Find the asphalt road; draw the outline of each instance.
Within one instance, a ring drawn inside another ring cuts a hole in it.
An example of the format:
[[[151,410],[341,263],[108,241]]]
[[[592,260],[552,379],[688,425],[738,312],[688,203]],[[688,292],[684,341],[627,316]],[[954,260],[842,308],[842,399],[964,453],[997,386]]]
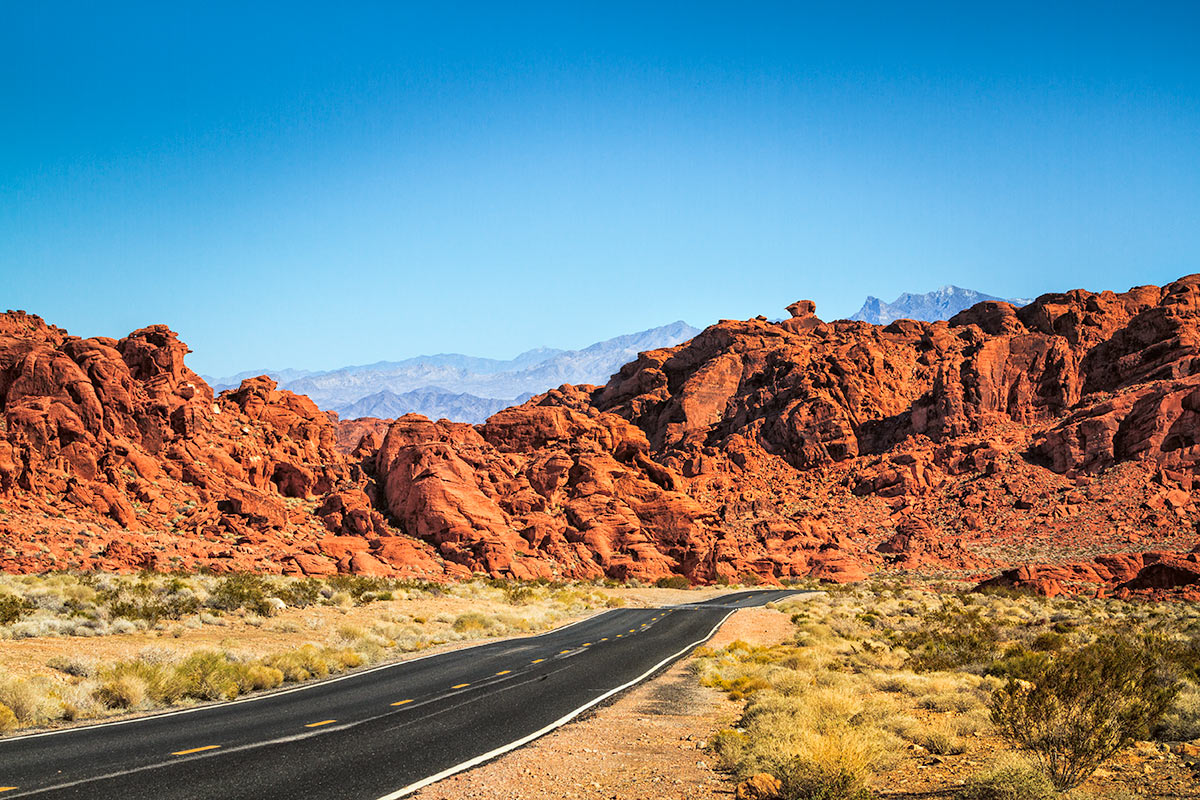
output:
[[[200,800],[210,798],[369,800],[399,797],[433,781],[522,745],[670,664],[707,638],[733,609],[761,605],[795,592],[753,591],[727,595],[699,604],[652,609],[617,609],[541,635],[493,643],[361,671],[343,677],[237,701],[118,722],[0,740],[0,796],[102,800]]]

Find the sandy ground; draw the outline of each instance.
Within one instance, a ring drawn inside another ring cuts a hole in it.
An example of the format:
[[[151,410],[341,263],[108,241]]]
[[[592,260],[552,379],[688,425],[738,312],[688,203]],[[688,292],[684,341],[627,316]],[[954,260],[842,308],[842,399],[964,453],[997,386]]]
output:
[[[469,797],[499,800],[534,800],[548,797],[635,800],[663,798],[728,798],[733,791],[729,782],[713,769],[711,756],[705,750],[709,735],[734,721],[740,714],[741,704],[728,700],[722,692],[700,686],[690,668],[691,659],[684,659],[660,676],[625,693],[614,702],[520,749],[476,769],[449,778],[411,796],[420,800],[462,800]],[[718,648],[738,639],[763,644],[781,643],[794,630],[787,615],[768,608],[738,610],[719,630],[708,645]]]

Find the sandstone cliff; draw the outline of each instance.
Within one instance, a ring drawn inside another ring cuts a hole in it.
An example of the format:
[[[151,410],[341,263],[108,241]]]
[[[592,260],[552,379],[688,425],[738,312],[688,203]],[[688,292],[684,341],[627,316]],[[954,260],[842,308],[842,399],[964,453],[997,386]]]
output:
[[[793,303],[789,320],[722,321],[679,346],[641,353],[602,387],[563,386],[472,426],[418,417],[342,422],[263,377],[217,395],[183,364],[187,349],[165,326],[152,326],[120,339],[80,339],[19,311],[0,316],[0,530],[3,568],[215,568],[442,576],[478,571],[521,577],[651,578],[679,573],[699,582],[751,575],[770,581],[799,575],[850,581],[878,568],[952,570],[992,574],[1007,565],[1041,562],[1083,563],[1108,552],[1184,554],[1195,545],[1197,512],[1193,497],[1200,431],[1200,275],[1162,287],[1047,295],[1020,309],[1003,302],[983,302],[942,322],[823,322],[809,301]],[[1146,591],[1185,573],[1175,559],[1138,562],[1157,577],[1090,570],[1102,582]]]

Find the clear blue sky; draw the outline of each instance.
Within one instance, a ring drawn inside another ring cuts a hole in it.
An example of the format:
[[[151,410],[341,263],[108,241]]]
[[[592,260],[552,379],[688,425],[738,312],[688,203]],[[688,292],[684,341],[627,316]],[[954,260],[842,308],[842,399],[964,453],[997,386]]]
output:
[[[1077,287],[1122,289],[1200,270],[1200,14],[1197,3],[791,4],[517,3],[69,3],[0,1],[0,307],[24,308],[81,335],[120,335],[146,324],[165,321],[193,347],[192,366],[211,375],[258,367],[330,367],[446,350],[505,357],[539,344],[569,347],[683,318],[700,326],[724,317],[778,316],[793,299],[812,298],[825,319],[853,314],[867,293],[885,298],[954,283],[1009,297]]]

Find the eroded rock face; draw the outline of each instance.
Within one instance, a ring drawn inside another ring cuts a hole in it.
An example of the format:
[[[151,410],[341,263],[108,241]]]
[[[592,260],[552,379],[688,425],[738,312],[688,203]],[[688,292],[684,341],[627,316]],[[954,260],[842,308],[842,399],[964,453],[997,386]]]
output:
[[[4,426],[0,434],[0,501],[7,511],[5,570],[37,570],[51,568],[157,569],[196,568],[313,572],[342,571],[443,574],[443,565],[428,548],[414,547],[403,562],[346,557],[343,539],[353,537],[368,556],[378,539],[395,534],[365,491],[370,485],[360,468],[337,451],[334,421],[305,397],[278,391],[271,378],[253,378],[219,397],[183,362],[188,349],[165,325],[149,326],[120,340],[75,338],[31,315],[11,311],[0,317],[0,402]],[[81,537],[76,523],[87,525]]]
[[[1188,587],[1189,559],[1144,575],[1145,553],[1176,554],[1192,548],[1200,517],[1193,495],[1200,463],[1200,275],[1160,287],[1047,295],[1018,310],[1003,302],[984,302],[942,323],[899,320],[884,327],[849,321],[822,322],[810,301],[792,303],[787,320],[721,321],[680,346],[642,353],[602,387],[563,386],[471,427],[409,415],[396,420],[339,420],[261,377],[217,397],[183,362],[188,349],[167,328],[153,325],[122,339],[82,339],[14,311],[0,318],[0,485],[12,549],[4,568],[186,566],[377,574],[654,578],[677,573],[702,582],[753,576],[768,583],[802,575],[846,582],[882,569],[988,572],[1010,565],[1001,581],[1057,593],[1089,581],[1113,591],[1166,592]],[[68,512],[70,521],[85,520],[97,541],[75,542],[57,518]]]

